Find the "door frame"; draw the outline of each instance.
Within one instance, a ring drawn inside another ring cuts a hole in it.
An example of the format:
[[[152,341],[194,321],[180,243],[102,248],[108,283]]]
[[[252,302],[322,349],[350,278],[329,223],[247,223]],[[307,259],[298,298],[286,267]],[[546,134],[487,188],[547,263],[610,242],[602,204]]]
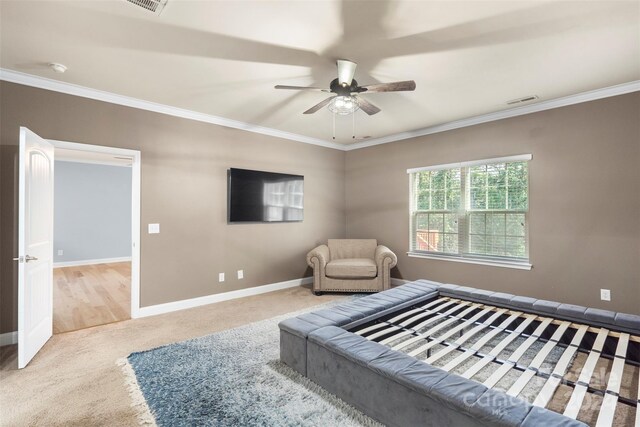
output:
[[[141,212],[140,208],[141,184],[141,152],[136,150],[63,141],[49,139],[48,141],[54,146],[54,149],[65,149],[106,154],[118,156],[132,157],[132,203],[131,216],[132,232],[131,283],[131,319],[140,318],[140,226]]]

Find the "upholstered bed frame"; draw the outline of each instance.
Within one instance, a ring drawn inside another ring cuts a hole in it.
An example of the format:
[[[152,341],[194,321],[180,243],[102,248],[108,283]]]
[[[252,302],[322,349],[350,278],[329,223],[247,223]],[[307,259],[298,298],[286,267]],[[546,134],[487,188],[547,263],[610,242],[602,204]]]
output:
[[[344,304],[291,318],[280,323],[280,357],[284,363],[373,418],[389,426],[486,426],[490,425],[559,426],[610,425],[640,425],[640,412],[637,413],[640,354],[640,316],[420,280],[373,295],[356,299]]]

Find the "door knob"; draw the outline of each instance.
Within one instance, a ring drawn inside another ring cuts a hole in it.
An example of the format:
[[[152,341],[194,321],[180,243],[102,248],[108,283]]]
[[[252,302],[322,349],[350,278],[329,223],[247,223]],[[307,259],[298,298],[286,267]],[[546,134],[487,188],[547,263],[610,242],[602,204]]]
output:
[[[25,262],[33,261],[38,260],[38,259],[39,258],[35,257],[29,255],[26,255],[25,258]]]

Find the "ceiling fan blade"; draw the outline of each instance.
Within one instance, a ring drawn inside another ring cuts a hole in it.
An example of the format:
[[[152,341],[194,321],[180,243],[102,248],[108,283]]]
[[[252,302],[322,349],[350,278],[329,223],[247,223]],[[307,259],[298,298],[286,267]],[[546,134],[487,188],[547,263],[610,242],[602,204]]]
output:
[[[309,109],[304,112],[303,114],[312,114],[316,112],[330,103],[335,97],[336,96],[332,96],[328,98],[315,105]]]
[[[376,84],[365,86],[359,88],[365,90],[362,92],[386,92],[409,91],[413,91],[416,87],[416,83],[412,80],[405,81],[386,83]]]
[[[330,92],[329,89],[320,88],[316,87],[305,87],[297,86],[281,85],[277,85],[273,88],[277,89],[296,90],[306,90]]]
[[[357,64],[351,61],[345,60],[337,60],[338,76],[338,81],[340,85],[346,86],[350,86],[354,76]]]
[[[381,111],[381,109],[376,106],[363,98],[359,97],[356,97],[356,101],[361,109],[366,113],[369,115],[373,115]]]

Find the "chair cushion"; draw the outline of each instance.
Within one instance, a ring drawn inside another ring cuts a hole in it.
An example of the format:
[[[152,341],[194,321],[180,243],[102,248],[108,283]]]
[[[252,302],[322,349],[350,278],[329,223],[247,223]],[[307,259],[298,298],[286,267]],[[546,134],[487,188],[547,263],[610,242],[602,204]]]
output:
[[[369,258],[374,259],[377,245],[377,241],[374,239],[328,239],[328,244],[331,260],[342,259],[365,258]]]
[[[327,265],[325,271],[327,277],[336,278],[374,278],[377,274],[377,268],[375,263],[372,259],[362,258],[349,258],[347,259],[339,259],[330,261]]]

